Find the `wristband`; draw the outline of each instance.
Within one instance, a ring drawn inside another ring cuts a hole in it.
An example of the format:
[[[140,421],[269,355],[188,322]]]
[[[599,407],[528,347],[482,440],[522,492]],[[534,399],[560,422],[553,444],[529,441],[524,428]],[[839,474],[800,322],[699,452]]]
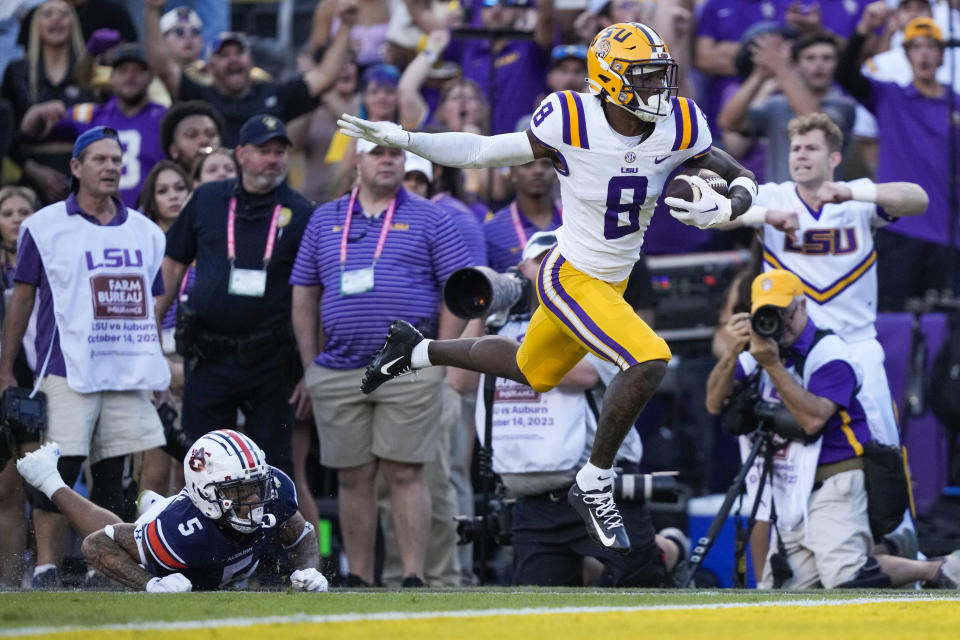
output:
[[[751,202],[756,199],[758,192],[758,185],[754,180],[745,176],[740,176],[735,179],[729,184],[728,193],[733,187],[738,186],[744,187],[748,191],[751,196]]]
[[[742,222],[743,225],[750,226],[760,226],[765,223],[765,217],[768,210],[765,206],[753,205],[744,213],[736,219]]]
[[[846,185],[851,189],[851,199],[857,201],[875,203],[877,199],[877,186],[875,183],[865,181]]]

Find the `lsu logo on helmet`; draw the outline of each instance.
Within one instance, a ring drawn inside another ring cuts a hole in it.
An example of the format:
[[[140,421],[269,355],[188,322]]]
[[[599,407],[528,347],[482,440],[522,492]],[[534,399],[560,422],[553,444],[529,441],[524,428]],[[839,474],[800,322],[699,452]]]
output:
[[[652,28],[639,23],[617,23],[599,32],[588,49],[587,60],[588,83],[591,93],[602,96],[611,103],[629,111],[642,120],[653,122],[664,120],[671,115],[672,109],[671,97],[676,95],[677,89],[676,77],[677,66],[670,54],[666,44]]]

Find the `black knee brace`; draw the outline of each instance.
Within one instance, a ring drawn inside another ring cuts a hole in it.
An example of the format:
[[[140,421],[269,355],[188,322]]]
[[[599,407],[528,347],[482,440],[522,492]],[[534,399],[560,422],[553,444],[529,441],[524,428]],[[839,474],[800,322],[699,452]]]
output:
[[[66,485],[72,488],[78,477],[83,463],[85,459],[83,456],[61,456],[58,462],[58,470]],[[57,506],[46,496],[37,489],[25,483],[28,500],[34,509],[54,513],[59,513]]]
[[[892,586],[891,580],[882,570],[882,568],[876,558],[869,555],[867,561],[864,565],[852,579],[836,586],[839,588],[848,588],[867,589],[888,588]]]

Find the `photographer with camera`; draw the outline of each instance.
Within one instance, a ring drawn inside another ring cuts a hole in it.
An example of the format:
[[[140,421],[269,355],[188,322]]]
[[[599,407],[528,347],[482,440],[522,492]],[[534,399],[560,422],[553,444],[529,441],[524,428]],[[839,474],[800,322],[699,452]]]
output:
[[[871,555],[872,541],[864,468],[864,450],[871,438],[864,410],[858,398],[862,375],[845,341],[831,332],[819,330],[807,315],[802,283],[796,275],[782,269],[757,275],[751,286],[751,314],[735,313],[726,325],[730,348],[709,375],[706,408],[712,413],[738,414],[739,420],[728,420],[728,429],[744,436],[758,427],[775,435],[776,446],[783,447],[773,468],[772,489],[763,493],[764,511],[760,517],[772,520],[776,541],[764,567],[760,587],[796,589],[816,586],[870,588],[895,586],[921,580],[927,588],[957,588],[960,581],[960,556],[956,553],[945,558],[923,562],[885,555]],[[735,381],[757,380],[758,388],[735,389]],[[744,408],[744,397],[751,401],[755,393],[752,416]],[[752,472],[747,485],[756,485],[760,474]],[[784,562],[773,562],[774,555]]]
[[[497,377],[492,398],[492,469],[500,476],[508,496],[517,498],[510,514],[508,505],[498,499],[485,515],[482,530],[503,542],[508,535],[513,547],[513,582],[517,585],[559,586],[581,586],[585,583],[584,560],[595,557],[603,566],[600,575],[585,579],[594,586],[615,587],[665,587],[668,573],[686,555],[686,537],[676,528],[656,536],[644,497],[629,495],[643,450],[637,430],[630,430],[617,454],[616,466],[625,476],[615,482],[623,523],[633,543],[628,555],[597,547],[584,529],[581,518],[566,504],[566,493],[577,472],[589,456],[597,426],[597,406],[591,391],[602,378],[608,381],[616,371],[603,371],[606,363],[589,353],[551,390],[541,394],[523,383]],[[525,245],[518,268],[520,276],[533,280],[545,255],[557,243],[554,232],[542,231],[533,234]],[[528,331],[531,313],[539,304],[530,290],[515,304],[506,322],[497,331],[498,336],[518,340]],[[483,445],[488,408],[483,400],[485,380],[481,375],[476,416],[477,432]],[[467,537],[477,537],[476,527]]]

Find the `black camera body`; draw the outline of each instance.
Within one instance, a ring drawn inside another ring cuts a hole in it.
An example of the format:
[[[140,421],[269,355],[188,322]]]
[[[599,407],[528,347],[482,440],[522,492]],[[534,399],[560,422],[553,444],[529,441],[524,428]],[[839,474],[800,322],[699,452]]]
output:
[[[32,396],[32,389],[18,387],[9,387],[4,391],[2,399],[2,422],[10,431],[18,444],[29,441],[39,441],[47,426],[47,409],[46,396],[41,391]]]
[[[498,495],[489,500],[484,515],[470,516],[460,515],[453,517],[457,524],[458,545],[464,545],[478,542],[482,539],[506,546],[510,545],[512,541],[513,508],[516,501]]]
[[[724,430],[731,435],[748,435],[758,429],[779,435],[790,440],[805,442],[815,440],[817,436],[811,436],[806,433],[796,419],[783,404],[764,401],[761,396],[759,388],[760,372],[759,368],[738,384],[724,402],[721,416]]]
[[[759,336],[765,338],[771,338],[777,340],[778,342],[783,333],[783,322],[780,313],[780,308],[770,305],[759,307],[751,316],[751,325],[755,333]]]

